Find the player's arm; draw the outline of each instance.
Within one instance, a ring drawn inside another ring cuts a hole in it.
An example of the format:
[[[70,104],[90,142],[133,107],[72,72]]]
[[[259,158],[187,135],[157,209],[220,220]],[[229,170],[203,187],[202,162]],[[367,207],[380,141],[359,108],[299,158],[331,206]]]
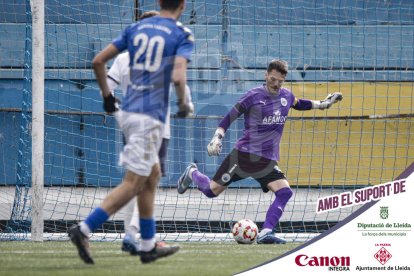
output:
[[[114,91],[120,84],[121,86],[121,81],[122,75],[121,77],[122,72],[121,67],[122,65],[119,58],[120,56],[119,54],[116,59],[114,61],[112,65],[107,73],[107,83],[109,91],[114,95]]]
[[[187,59],[182,56],[176,56],[174,62],[174,67],[172,75],[172,81],[174,84],[177,97],[178,101],[179,110],[177,114],[180,117],[187,117],[190,112],[189,106],[186,98],[185,91],[187,79],[186,77],[187,63]]]
[[[187,81],[186,72],[187,68],[187,64],[191,61],[191,54],[193,50],[194,46],[194,38],[192,34],[191,30],[181,25],[181,23],[176,25],[181,27],[179,27],[181,31],[180,31],[177,38],[179,42],[174,63],[174,67],[172,75],[172,80],[175,85],[179,108],[179,111],[177,112],[177,116],[182,117],[188,117],[191,111],[189,104],[185,96],[185,89]]]
[[[191,90],[190,88],[186,83],[185,88],[185,96],[187,103],[189,107],[190,112],[189,116],[193,115],[194,111],[194,102],[193,104],[192,99]]]
[[[104,110],[109,113],[112,113],[116,111],[116,99],[112,94],[108,86],[107,82],[106,63],[111,59],[116,56],[119,52],[118,48],[111,44],[110,44],[100,52],[96,55],[92,62],[93,67],[97,81],[104,99]]]
[[[237,103],[224,117],[220,122],[217,128],[213,137],[207,147],[207,151],[210,157],[211,156],[218,156],[220,153],[222,149],[222,140],[224,137],[225,133],[233,121],[237,119],[239,116],[245,112],[245,109],[241,103]]]
[[[343,96],[342,97],[342,93],[339,92],[329,93],[328,95],[324,100],[320,101],[303,99],[297,99],[296,97],[292,106],[294,109],[299,110],[304,110],[319,109],[321,110],[328,109],[334,104],[342,100]]]

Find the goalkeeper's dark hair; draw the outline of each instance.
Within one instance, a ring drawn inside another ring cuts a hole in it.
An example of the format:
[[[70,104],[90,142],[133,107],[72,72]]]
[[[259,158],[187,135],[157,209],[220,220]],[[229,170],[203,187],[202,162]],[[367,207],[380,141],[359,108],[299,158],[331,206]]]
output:
[[[185,1],[183,0],[161,0],[160,3],[160,5],[161,9],[165,10],[174,11],[178,9],[180,5]]]
[[[149,10],[151,11],[147,11],[142,14],[139,18],[138,20],[141,20],[155,16],[158,16],[160,13],[158,11],[154,10]]]
[[[272,60],[269,64],[267,70],[268,74],[269,73],[273,70],[275,70],[279,72],[284,75],[287,75],[288,71],[288,64],[286,61],[282,60]]]

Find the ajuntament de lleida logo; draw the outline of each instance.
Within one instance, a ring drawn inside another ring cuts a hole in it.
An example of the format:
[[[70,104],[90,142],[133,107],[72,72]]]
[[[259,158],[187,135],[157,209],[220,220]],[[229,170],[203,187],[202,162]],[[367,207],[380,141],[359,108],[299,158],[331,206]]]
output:
[[[380,215],[381,219],[387,219],[389,215],[388,209],[388,205],[387,207],[380,207]]]

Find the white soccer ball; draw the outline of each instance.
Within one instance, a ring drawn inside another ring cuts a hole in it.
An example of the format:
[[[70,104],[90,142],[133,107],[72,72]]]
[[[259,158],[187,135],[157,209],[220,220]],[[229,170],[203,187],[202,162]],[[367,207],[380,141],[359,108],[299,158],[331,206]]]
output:
[[[242,244],[251,244],[255,241],[258,234],[258,228],[256,224],[251,220],[247,219],[242,219],[233,225],[232,232],[234,238],[237,243]]]

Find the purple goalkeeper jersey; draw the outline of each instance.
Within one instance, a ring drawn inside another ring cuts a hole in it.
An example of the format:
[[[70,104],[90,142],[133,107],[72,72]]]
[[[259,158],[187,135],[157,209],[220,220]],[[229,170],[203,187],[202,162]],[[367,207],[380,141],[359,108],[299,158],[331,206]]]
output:
[[[285,88],[280,88],[278,96],[268,92],[264,85],[250,90],[238,101],[239,110],[243,112],[245,118],[243,135],[236,143],[235,148],[240,151],[250,153],[273,160],[279,161],[279,147],[284,127],[290,107],[294,104],[295,97],[289,89]]]

